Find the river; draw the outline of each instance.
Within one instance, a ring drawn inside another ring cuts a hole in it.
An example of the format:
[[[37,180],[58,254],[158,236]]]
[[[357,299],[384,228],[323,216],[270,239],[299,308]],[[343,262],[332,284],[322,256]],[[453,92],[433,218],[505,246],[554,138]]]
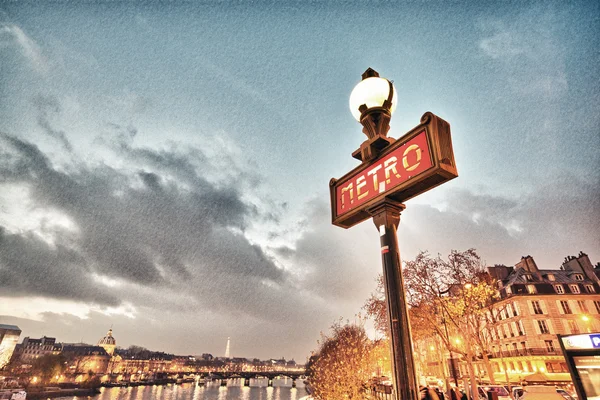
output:
[[[292,388],[292,379],[282,378],[273,380],[273,387],[267,387],[268,379],[252,379],[249,387],[244,387],[242,379],[228,380],[228,387],[220,387],[220,381],[207,382],[205,386],[198,386],[194,383],[186,383],[178,385],[172,384],[167,385],[149,386],[101,388],[101,393],[87,399],[100,400],[227,400],[298,400],[307,395],[301,380],[297,380],[298,388]],[[57,398],[61,400],[81,400],[72,396]]]

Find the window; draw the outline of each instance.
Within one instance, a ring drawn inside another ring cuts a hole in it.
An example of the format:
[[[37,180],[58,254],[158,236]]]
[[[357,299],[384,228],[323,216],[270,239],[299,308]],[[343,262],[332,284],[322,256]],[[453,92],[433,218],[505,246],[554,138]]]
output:
[[[556,293],[560,294],[564,294],[564,289],[562,285],[556,285],[554,286]]]
[[[572,293],[577,294],[581,293],[580,292],[579,286],[576,284],[572,284],[574,285],[569,285],[570,288]]]
[[[527,285],[527,287],[528,293],[533,294],[537,293],[536,292],[536,290],[535,285]]]
[[[595,290],[593,285],[585,285],[586,291],[589,293],[595,293]]]
[[[580,333],[579,327],[576,320],[568,320],[568,325],[570,330],[572,334],[576,334]]]
[[[554,352],[555,350],[553,345],[553,341],[551,340],[545,340],[546,350],[547,348],[548,352]]]
[[[515,303],[511,303],[511,307],[513,314],[513,316],[517,316],[519,315]]]
[[[568,301],[560,301],[561,306],[564,314],[572,314],[572,312],[569,304]]]
[[[506,325],[503,325],[502,327],[503,337],[506,338],[508,337],[507,329]]]
[[[546,334],[550,333],[547,325],[545,320],[537,320],[538,326],[541,334]]]
[[[542,308],[541,307],[539,301],[532,301],[532,306],[535,314],[543,314]]]
[[[555,278],[553,274],[548,274],[547,277],[548,280],[551,281],[555,281]]]
[[[573,277],[575,277],[575,280],[579,281],[583,281],[584,279],[583,275],[579,274],[577,274]]]
[[[590,312],[589,311],[585,302],[586,301],[580,300],[578,301],[577,302],[578,306],[581,312],[586,313]]]
[[[522,350],[526,350],[527,349],[526,342],[522,341],[524,342],[521,342],[521,348]]]
[[[520,336],[524,336],[526,335],[525,330],[523,326],[523,324],[521,320],[518,321],[518,326],[519,334]]]
[[[513,332],[512,326],[509,322],[507,325],[511,338],[512,337],[516,336],[515,335],[514,330]]]
[[[597,313],[600,314],[600,301],[596,300],[595,302],[594,300],[594,303]]]

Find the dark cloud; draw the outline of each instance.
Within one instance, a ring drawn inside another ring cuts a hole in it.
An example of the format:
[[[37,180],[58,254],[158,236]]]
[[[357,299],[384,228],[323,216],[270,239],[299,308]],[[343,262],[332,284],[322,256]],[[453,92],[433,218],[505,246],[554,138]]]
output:
[[[9,292],[14,295],[38,294],[113,305],[132,294],[118,294],[100,285],[94,290],[89,290],[90,273],[155,289],[189,294],[194,303],[260,315],[266,303],[282,303],[271,295],[273,288],[286,283],[286,275],[258,246],[251,244],[241,233],[251,217],[261,218],[255,207],[244,201],[238,188],[232,185],[217,185],[207,181],[201,174],[207,172],[196,166],[206,161],[201,152],[194,157],[171,151],[134,150],[127,146],[120,147],[136,165],[151,166],[154,172],[144,170],[130,173],[102,165],[91,169],[81,162],[67,172],[55,168],[49,158],[34,145],[9,135],[2,135],[5,156],[0,163],[1,182],[24,185],[30,188],[31,201],[39,208],[58,210],[73,222],[77,232],[64,237],[59,230],[53,233],[56,244],[55,248],[32,236],[4,233],[3,245],[12,249],[5,257],[19,255],[18,261],[0,257],[1,286],[8,289],[13,284],[10,280],[22,275],[24,270],[36,283],[23,277]]]
[[[32,295],[53,297],[58,299],[81,300],[115,306],[119,304],[119,300],[115,297],[106,293],[91,282],[88,275],[89,271],[86,267],[86,261],[80,253],[63,245],[52,246],[34,234],[30,233],[21,235],[8,233],[4,227],[0,226],[0,287],[4,295],[19,296]]]

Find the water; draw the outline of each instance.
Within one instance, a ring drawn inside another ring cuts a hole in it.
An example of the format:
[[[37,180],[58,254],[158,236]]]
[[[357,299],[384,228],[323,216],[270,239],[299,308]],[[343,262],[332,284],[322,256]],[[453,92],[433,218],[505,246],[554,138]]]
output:
[[[198,386],[194,383],[187,383],[176,385],[143,386],[119,388],[102,388],[101,393],[93,397],[79,398],[71,396],[57,398],[61,400],[81,400],[85,399],[102,400],[298,400],[307,395],[301,380],[296,380],[298,388],[292,388],[292,379],[281,378],[273,380],[273,387],[267,387],[268,379],[252,379],[249,387],[244,387],[242,379],[228,380],[228,387],[220,387],[220,381],[207,382],[205,386]]]

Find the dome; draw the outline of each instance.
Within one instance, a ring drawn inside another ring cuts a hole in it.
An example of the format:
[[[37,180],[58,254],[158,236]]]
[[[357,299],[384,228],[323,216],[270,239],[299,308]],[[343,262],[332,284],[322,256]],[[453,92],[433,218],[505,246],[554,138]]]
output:
[[[99,340],[98,345],[116,345],[116,341],[114,337],[112,335],[112,329],[109,329],[106,336]]]

